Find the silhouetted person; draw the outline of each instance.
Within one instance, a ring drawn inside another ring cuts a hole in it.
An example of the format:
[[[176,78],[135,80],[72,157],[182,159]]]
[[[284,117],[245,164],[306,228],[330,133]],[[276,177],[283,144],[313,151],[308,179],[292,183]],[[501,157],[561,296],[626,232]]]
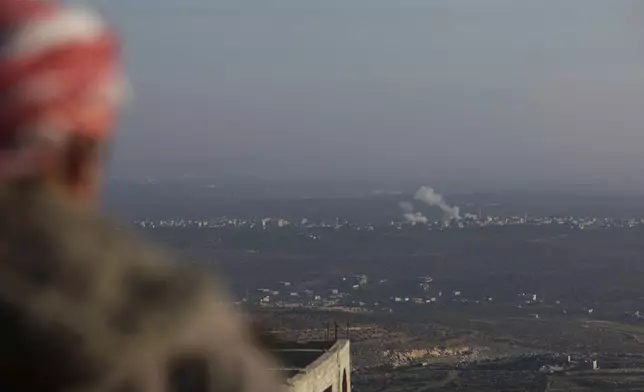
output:
[[[270,362],[250,340],[249,328],[206,274],[169,262],[165,254],[138,241],[100,216],[95,210],[103,158],[125,86],[119,63],[119,50],[114,32],[96,15],[87,10],[62,6],[54,1],[20,0],[0,0],[0,391],[272,391],[276,389]]]

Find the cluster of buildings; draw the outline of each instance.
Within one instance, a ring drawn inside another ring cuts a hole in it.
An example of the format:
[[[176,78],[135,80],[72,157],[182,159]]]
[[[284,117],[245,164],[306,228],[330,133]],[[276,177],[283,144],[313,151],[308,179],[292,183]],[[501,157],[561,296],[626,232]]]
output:
[[[319,288],[316,290],[307,289],[301,290],[296,290],[291,282],[285,281],[279,282],[275,288],[258,288],[251,292],[250,291],[242,298],[241,302],[253,304],[258,304],[262,306],[291,308],[304,307],[312,308],[351,307],[363,307],[367,305],[366,302],[351,300],[352,291],[364,288],[369,282],[367,275],[358,275],[350,277],[346,277],[342,279],[342,288]]]
[[[385,279],[370,279],[365,275],[357,275],[320,283],[315,287],[289,282],[281,282],[277,284],[246,291],[239,299],[238,303],[246,306],[279,309],[302,309],[332,311],[351,313],[392,313],[427,310],[458,306],[492,306],[489,311],[497,311],[504,309],[505,314],[512,314],[517,317],[537,319],[556,317],[575,317],[579,316],[596,318],[605,316],[605,312],[597,312],[591,307],[585,307],[581,304],[565,303],[555,298],[546,299],[541,295],[529,292],[518,293],[514,298],[473,295],[456,288],[451,289],[437,288],[432,277],[419,277],[415,286],[406,283],[402,284]],[[624,318],[640,321],[644,316],[638,311],[624,313]]]
[[[557,355],[549,364],[543,365],[540,369],[540,373],[552,374],[567,371],[599,370],[599,360],[591,357],[567,355],[564,356]]]
[[[576,217],[571,216],[565,217],[499,216],[481,216],[468,214],[466,218],[458,219],[440,220],[433,222],[424,223],[400,221],[391,221],[388,226],[398,229],[402,229],[407,226],[423,225],[429,230],[440,230],[479,227],[500,226],[517,226],[522,225],[541,226],[554,225],[580,229],[607,228],[633,228],[644,224],[644,218],[618,219],[614,218]],[[166,228],[243,228],[268,230],[269,229],[295,228],[304,229],[334,229],[347,228],[360,231],[371,231],[385,227],[372,224],[358,224],[339,219],[332,222],[311,222],[304,217],[300,222],[295,222],[282,218],[256,218],[248,219],[224,217],[217,217],[210,219],[182,219],[142,220],[136,221],[135,225],[145,229]]]
[[[273,308],[297,308],[335,310],[350,312],[381,312],[392,313],[400,309],[416,306],[471,304],[479,305],[496,303],[492,296],[469,298],[460,290],[439,290],[432,286],[434,279],[428,276],[418,278],[417,287],[411,286],[406,289],[383,289],[383,285],[391,283],[387,279],[371,280],[365,275],[357,275],[324,284],[314,288],[299,289],[291,282],[280,282],[273,288],[262,287],[251,291],[247,290],[240,303]],[[544,299],[535,293],[519,293],[516,299],[510,303],[519,308],[524,308],[530,317],[539,318],[538,314],[533,311],[534,307],[544,303]],[[396,295],[397,290],[404,290],[400,295]],[[557,301],[553,304],[561,305],[561,301]],[[382,293],[391,293],[386,296]]]
[[[608,228],[633,228],[644,224],[644,218],[631,218],[627,219],[609,218],[583,217],[566,216],[562,217],[538,217],[525,215],[521,216],[481,216],[468,214],[465,218],[460,219],[440,220],[428,223],[406,222],[391,222],[391,225],[401,228],[407,225],[425,225],[431,230],[440,229],[438,230],[476,227],[501,226],[561,226],[579,229]]]

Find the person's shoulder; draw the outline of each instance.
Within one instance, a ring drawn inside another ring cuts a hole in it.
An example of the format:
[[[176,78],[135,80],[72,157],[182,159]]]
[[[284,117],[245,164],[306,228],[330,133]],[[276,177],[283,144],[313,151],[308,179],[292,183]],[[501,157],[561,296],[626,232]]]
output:
[[[28,364],[44,352],[56,360],[59,372],[68,371],[75,377],[86,372],[96,372],[111,385],[132,378],[143,381],[148,368],[158,366],[160,376],[165,370],[177,375],[177,385],[185,384],[182,368],[196,362],[213,385],[238,385],[231,390],[275,390],[277,384],[271,371],[272,362],[251,340],[249,326],[234,309],[214,275],[193,265],[181,263],[167,251],[149,243],[130,230],[119,226],[99,214],[82,211],[48,200],[24,204],[24,200],[12,200],[3,206],[0,196],[0,210],[12,211],[8,220],[0,220],[0,298],[0,302],[28,323],[42,328],[25,332],[17,350],[26,352],[32,341],[39,341],[33,356],[24,359]],[[76,343],[61,345],[62,337],[73,336]],[[41,376],[39,369],[53,368],[48,365],[34,369],[34,379]],[[165,369],[166,364],[178,367],[176,371]]]
[[[214,276],[207,277],[197,269],[183,264],[169,251],[146,241],[126,226],[117,224],[98,212],[77,208],[71,203],[48,195],[25,193],[17,197],[13,194],[0,192],[0,212],[6,213],[0,221],[0,246],[5,250],[0,256],[0,279],[6,283],[6,290],[0,289],[0,295],[7,297],[30,297],[33,303],[42,300],[45,304],[54,292],[64,305],[93,307],[107,313],[127,303],[138,307],[139,313],[160,313],[172,310],[181,300],[189,302],[200,296],[203,291],[217,291],[212,288],[217,285]]]

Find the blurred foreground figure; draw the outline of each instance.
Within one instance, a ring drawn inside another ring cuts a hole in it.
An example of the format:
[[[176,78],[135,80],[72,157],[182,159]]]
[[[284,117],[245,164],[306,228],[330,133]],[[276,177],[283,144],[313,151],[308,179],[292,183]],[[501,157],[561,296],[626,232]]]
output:
[[[140,243],[105,220],[95,210],[102,158],[124,90],[115,35],[96,15],[87,10],[65,7],[54,1],[20,0],[0,0],[0,345],[0,391],[146,391],[272,391],[276,389],[268,359],[255,347],[245,323],[227,304],[227,300],[206,275],[168,263],[165,254]]]

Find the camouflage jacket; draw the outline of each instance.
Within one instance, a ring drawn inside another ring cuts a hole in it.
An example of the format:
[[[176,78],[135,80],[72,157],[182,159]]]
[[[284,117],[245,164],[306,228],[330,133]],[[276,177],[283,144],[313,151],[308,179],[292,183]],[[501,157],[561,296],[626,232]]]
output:
[[[121,392],[222,391],[275,391],[278,384],[270,370],[271,362],[252,342],[249,330],[210,277],[190,267],[170,263],[167,254],[144,243],[97,215],[81,211],[34,186],[0,189],[0,391],[117,391]]]

